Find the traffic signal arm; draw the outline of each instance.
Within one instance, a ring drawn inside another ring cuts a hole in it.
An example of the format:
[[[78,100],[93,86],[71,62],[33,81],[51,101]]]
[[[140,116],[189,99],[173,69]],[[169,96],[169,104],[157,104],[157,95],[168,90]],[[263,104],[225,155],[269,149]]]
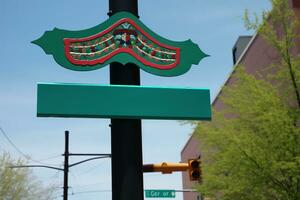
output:
[[[173,173],[171,172],[180,171],[187,171],[189,168],[189,164],[187,163],[172,163],[162,162],[164,163],[153,164],[149,164],[143,165],[143,172],[162,172],[164,174]]]
[[[155,164],[149,164],[143,165],[143,172],[160,172],[164,174],[170,174],[177,171],[188,171],[190,179],[190,181],[202,181],[202,177],[201,166],[200,167],[201,162],[200,159],[190,159],[189,158],[188,163],[170,163],[166,162]]]

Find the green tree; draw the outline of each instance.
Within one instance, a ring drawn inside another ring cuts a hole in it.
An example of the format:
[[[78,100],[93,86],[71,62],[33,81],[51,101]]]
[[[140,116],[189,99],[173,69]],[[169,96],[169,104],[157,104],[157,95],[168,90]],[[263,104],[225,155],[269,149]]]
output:
[[[300,107],[299,86],[300,82],[299,55],[294,48],[298,37],[297,29],[298,22],[293,11],[289,7],[288,0],[271,0],[273,8],[270,13],[264,14],[262,25],[250,23],[246,15],[246,24],[251,28],[255,28],[259,35],[263,37],[271,47],[277,50],[279,61],[273,64],[274,72],[270,76],[259,79],[246,73],[242,66],[238,66],[234,74],[235,83],[229,86],[225,86],[222,91],[221,100],[224,104],[224,110],[213,112],[213,121],[199,124],[195,130],[195,134],[199,137],[201,144],[202,158],[203,182],[199,187],[199,191],[206,196],[227,200],[300,200],[300,141],[299,114]]]
[[[3,153],[5,154],[0,155],[0,199],[3,200],[49,200],[53,199],[52,196],[54,191],[52,187],[43,188],[39,182],[39,181],[35,180],[31,172],[28,168],[12,169],[8,166],[17,165],[23,165],[26,163],[21,160],[14,161],[8,153]]]
[[[299,72],[300,56],[298,46],[299,48],[299,21],[293,10],[291,9],[289,4],[290,0],[269,0],[272,4],[272,11],[269,13],[263,13],[262,20],[263,18],[263,25],[258,24],[257,15],[254,24],[249,19],[247,10],[245,13],[245,25],[247,29],[253,29],[259,33],[259,35],[263,37],[268,44],[276,50],[278,54],[279,62],[273,64],[273,68],[277,70],[276,76],[270,77],[277,81],[276,87],[282,91],[283,87],[286,92],[282,93],[281,97],[285,99],[289,104],[295,104],[299,109],[300,105],[299,82],[300,81]],[[273,79],[273,84],[275,83]]]

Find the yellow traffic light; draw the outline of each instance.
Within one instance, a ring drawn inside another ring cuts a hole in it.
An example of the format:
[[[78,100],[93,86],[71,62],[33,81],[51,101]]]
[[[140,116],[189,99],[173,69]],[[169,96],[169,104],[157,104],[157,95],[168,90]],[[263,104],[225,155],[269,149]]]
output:
[[[190,159],[189,161],[188,159],[189,171],[189,176],[191,181],[201,181],[201,165],[200,167],[201,162],[200,159]]]
[[[164,174],[167,174],[172,173],[178,171],[187,171],[188,169],[189,176],[191,181],[201,181],[202,177],[201,176],[201,165],[200,167],[201,162],[200,159],[190,159],[189,158],[188,163],[172,163],[166,162],[155,164],[149,164],[143,165],[143,172],[160,172]]]

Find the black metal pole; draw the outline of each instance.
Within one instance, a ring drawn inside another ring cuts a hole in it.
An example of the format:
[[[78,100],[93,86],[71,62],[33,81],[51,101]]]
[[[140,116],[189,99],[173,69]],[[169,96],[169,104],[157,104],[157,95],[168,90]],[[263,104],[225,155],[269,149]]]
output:
[[[142,148],[141,119],[111,119],[111,132],[112,176],[112,200],[144,200],[143,189],[143,169]],[[126,64],[125,66],[119,63],[112,63],[110,66],[110,84],[131,85],[140,85],[140,72],[138,67],[134,64]],[[121,11],[126,11],[138,16],[138,4],[137,0],[109,0],[109,16]],[[121,98],[119,103],[122,103]]]
[[[109,0],[109,11],[108,15],[110,16],[118,12],[125,11],[130,12],[135,15],[138,16],[138,4],[137,0]]]
[[[68,200],[68,180],[69,164],[69,131],[65,131],[65,145],[64,162],[64,179],[63,196],[63,200]]]

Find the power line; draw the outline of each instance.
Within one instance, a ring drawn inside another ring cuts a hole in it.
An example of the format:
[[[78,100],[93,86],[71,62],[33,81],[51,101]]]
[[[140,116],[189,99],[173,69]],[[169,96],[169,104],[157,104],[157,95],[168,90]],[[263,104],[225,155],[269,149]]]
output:
[[[0,127],[0,131],[1,131],[3,135],[6,139],[13,147],[16,151],[27,159],[28,159],[28,156],[23,153],[12,141],[8,136],[4,130],[3,131],[2,127]]]
[[[78,183],[78,181],[76,180],[78,180],[76,175],[73,171],[73,169],[71,170],[69,170],[69,172],[73,178],[73,182]],[[73,193],[73,185],[68,187],[71,188]]]
[[[73,192],[70,194],[68,195],[76,195],[80,194],[93,193],[101,193],[108,192],[112,192],[112,190],[111,190],[105,189],[107,190],[89,190],[85,191]],[[198,192],[197,190],[193,189],[183,189],[179,190],[175,190],[175,192],[181,193],[190,192],[195,193],[193,192]],[[146,190],[145,188],[144,192]]]
[[[74,166],[90,161],[98,159],[106,158],[110,158],[111,156],[111,154],[107,154],[85,153],[74,153],[76,154],[69,153],[69,131],[65,131],[65,150],[64,154],[62,154],[64,157],[64,166],[63,168],[59,167],[55,167],[46,165],[26,165],[10,166],[10,168],[21,168],[36,167],[52,169],[65,172],[64,173],[63,193],[63,199],[66,200],[68,199],[69,192],[68,191],[69,187],[68,185],[69,169]],[[94,157],[90,158],[71,164],[69,164],[69,157],[72,156],[92,156]],[[12,142],[7,136],[3,130],[2,128],[2,131],[6,136],[9,140],[11,142]],[[22,151],[21,151],[17,148],[22,155],[24,155]],[[13,146],[16,147],[16,145]]]
[[[111,182],[95,182],[97,183],[85,184],[79,185],[81,184],[77,185],[73,185],[72,187],[74,188],[81,187],[89,187],[99,185],[107,184],[111,184]]]
[[[40,164],[45,165],[49,165],[48,163],[44,163],[34,159],[30,158],[31,157],[22,152],[12,140],[11,140],[3,129],[4,128],[0,127],[0,131],[3,135],[5,138],[14,149],[21,155],[26,159]]]
[[[71,195],[83,194],[88,193],[99,193],[108,192],[112,192],[112,190],[91,190],[87,191],[84,191],[72,193]]]
[[[78,176],[76,177],[84,175],[91,173],[95,170],[100,168],[105,161],[100,161],[99,164],[94,164],[96,165],[88,168],[90,169],[84,170],[85,171],[78,173],[80,174],[75,174]]]
[[[61,158],[61,155],[59,154],[54,154],[56,155],[46,157],[39,160],[40,161],[53,160],[51,159]]]

